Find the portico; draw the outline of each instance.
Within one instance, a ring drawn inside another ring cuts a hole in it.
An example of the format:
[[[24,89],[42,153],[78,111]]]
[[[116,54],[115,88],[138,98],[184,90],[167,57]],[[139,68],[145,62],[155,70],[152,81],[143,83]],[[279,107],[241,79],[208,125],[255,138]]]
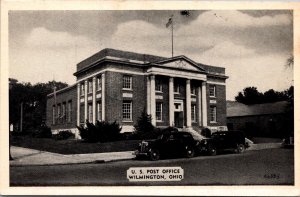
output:
[[[152,67],[147,70],[147,113],[152,116],[152,123],[155,127],[157,124],[157,101],[162,98],[158,97],[161,93],[157,90],[156,84],[156,80],[160,77],[168,78],[168,126],[185,127],[192,127],[192,101],[196,106],[193,110],[195,116],[197,113],[197,117],[193,117],[194,118],[193,122],[200,126],[207,126],[207,114],[206,83],[207,79],[206,76],[199,67],[196,67],[191,63],[182,58],[180,58],[172,62],[168,62],[167,67],[163,62],[160,64],[156,64]],[[179,98],[180,92],[176,89],[174,81],[180,80],[183,84],[185,92]],[[191,81],[193,84],[193,97],[191,94]],[[180,65],[177,61],[181,61],[181,67],[178,66]],[[195,111],[197,108],[197,112]]]

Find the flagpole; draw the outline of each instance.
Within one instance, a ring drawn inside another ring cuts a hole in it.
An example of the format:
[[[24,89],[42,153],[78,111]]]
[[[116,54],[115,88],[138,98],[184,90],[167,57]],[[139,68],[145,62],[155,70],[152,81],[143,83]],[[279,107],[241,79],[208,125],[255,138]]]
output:
[[[173,15],[172,17],[172,25],[171,23],[172,27],[172,59],[173,57],[174,52],[173,49],[173,25],[174,21],[173,20]]]

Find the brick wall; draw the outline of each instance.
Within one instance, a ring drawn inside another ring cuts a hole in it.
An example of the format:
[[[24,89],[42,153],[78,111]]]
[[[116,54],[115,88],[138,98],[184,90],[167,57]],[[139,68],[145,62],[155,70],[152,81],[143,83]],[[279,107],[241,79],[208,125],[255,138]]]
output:
[[[67,106],[69,101],[72,101],[72,105],[71,122],[67,122],[67,120],[64,121],[63,118],[57,119],[56,120],[54,125],[52,121],[53,119],[52,111],[55,104],[54,98],[52,94],[52,96],[48,96],[47,100],[46,117],[46,123],[52,130],[55,129],[65,129],[74,128],[76,127],[77,119],[77,86],[75,85],[66,90],[62,92],[58,92],[56,95],[56,103],[58,107],[59,104],[62,108],[63,103],[66,103],[66,114],[67,112]],[[56,108],[55,113],[57,114],[57,106]]]
[[[208,126],[226,126],[226,86],[224,85],[208,84],[207,82],[207,90],[206,88],[207,94],[207,108]],[[217,112],[217,122],[215,123],[211,123],[210,120],[210,106],[216,106]],[[211,85],[215,85],[216,89],[216,97],[214,98],[210,97],[209,94],[209,86]],[[211,103],[212,101],[216,101],[215,103]]]
[[[284,114],[265,114],[263,115],[243,116],[229,117],[227,118],[228,128],[232,130],[240,130],[244,131],[247,135],[248,136],[260,136],[271,137],[283,135],[286,131],[286,126],[284,120]]]
[[[110,122],[115,121],[122,125],[129,125],[133,126],[137,121],[138,117],[140,117],[141,113],[145,108],[146,111],[146,77],[142,75],[130,75],[121,73],[113,72],[106,72],[106,79],[105,83],[106,87],[105,109],[106,113],[106,120]],[[132,101],[132,122],[122,122],[122,106],[123,100]],[[123,75],[127,75],[132,77],[132,90],[122,90],[123,80]],[[123,97],[123,93],[132,94],[132,97]]]

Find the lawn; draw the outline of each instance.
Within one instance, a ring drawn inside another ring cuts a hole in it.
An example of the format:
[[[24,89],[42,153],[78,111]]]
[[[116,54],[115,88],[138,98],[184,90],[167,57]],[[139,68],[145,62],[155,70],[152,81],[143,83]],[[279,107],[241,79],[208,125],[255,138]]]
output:
[[[95,153],[110,152],[129,151],[133,151],[137,147],[140,140],[128,140],[111,142],[101,143],[86,143],[79,140],[57,140],[49,138],[34,138],[30,136],[11,136],[11,145],[16,146],[50,152],[64,154],[76,154]]]

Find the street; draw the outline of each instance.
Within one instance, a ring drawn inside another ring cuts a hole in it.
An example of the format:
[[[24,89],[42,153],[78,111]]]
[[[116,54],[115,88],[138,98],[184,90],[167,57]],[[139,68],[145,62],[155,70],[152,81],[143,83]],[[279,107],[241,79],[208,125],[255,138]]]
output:
[[[214,185],[290,185],[294,184],[294,153],[293,149],[270,149],[251,151],[247,151],[243,154],[226,154],[214,156],[200,156],[189,159],[182,158],[174,159],[166,159],[158,161],[136,160],[130,160],[106,163],[92,164],[56,165],[48,166],[34,166],[10,167],[10,176],[11,186],[86,186],[93,186],[110,185],[114,186],[125,185]],[[151,167],[181,167],[184,171],[184,179],[180,181],[160,182],[129,182],[126,177],[126,171],[131,167]]]

